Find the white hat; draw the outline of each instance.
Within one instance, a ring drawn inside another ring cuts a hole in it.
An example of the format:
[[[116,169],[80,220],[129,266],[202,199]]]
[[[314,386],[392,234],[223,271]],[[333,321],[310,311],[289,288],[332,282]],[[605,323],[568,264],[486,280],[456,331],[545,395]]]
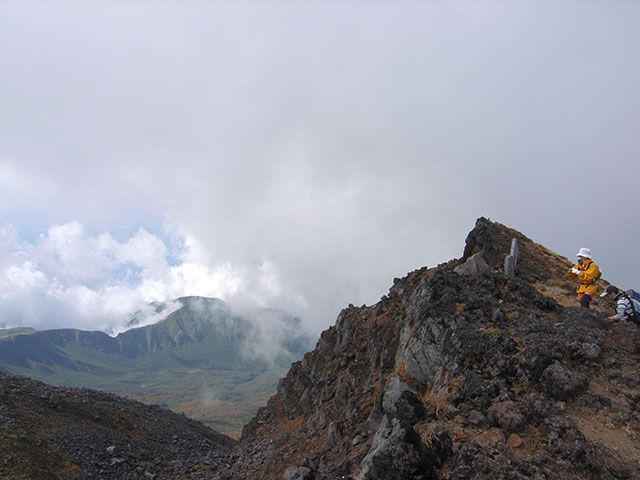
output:
[[[589,248],[585,248],[583,246],[575,256],[587,258],[591,259],[592,257],[591,253]]]

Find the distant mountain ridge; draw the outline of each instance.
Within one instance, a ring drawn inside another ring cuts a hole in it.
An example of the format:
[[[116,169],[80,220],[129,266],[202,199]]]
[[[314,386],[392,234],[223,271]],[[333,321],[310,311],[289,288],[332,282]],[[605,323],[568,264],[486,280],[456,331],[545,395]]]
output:
[[[300,319],[280,311],[268,309],[256,311],[254,320],[234,313],[226,303],[218,299],[198,297],[184,297],[177,300],[182,306],[157,324],[132,329],[112,337],[103,332],[62,329],[42,331],[27,331],[23,334],[0,335],[0,371],[29,377],[55,385],[88,387],[105,390],[174,409],[206,423],[225,433],[237,434],[241,426],[275,389],[275,384],[293,361],[299,359],[311,346],[310,338],[302,332]],[[260,346],[264,333],[259,322],[267,318],[269,323],[267,345]],[[265,352],[268,347],[270,354],[260,355],[261,347]]]
[[[0,329],[0,339],[17,335],[24,334],[33,333],[37,331],[33,328],[25,327],[18,327],[16,328]]]

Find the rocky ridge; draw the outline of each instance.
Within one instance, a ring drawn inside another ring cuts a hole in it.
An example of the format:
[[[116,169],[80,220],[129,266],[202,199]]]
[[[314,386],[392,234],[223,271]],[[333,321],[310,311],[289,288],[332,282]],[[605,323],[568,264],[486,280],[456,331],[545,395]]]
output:
[[[231,470],[217,471],[218,479],[254,478],[295,480],[386,479],[622,479],[640,478],[640,332],[631,322],[609,323],[599,311],[608,305],[594,305],[594,310],[561,306],[575,304],[572,285],[563,278],[571,263],[517,232],[481,217],[467,239],[463,257],[434,268],[423,268],[395,281],[390,291],[377,305],[345,308],[334,326],[323,333],[315,350],[296,363],[279,385],[277,393],[244,429]],[[521,248],[515,277],[506,277],[501,269],[513,237],[517,239]],[[481,258],[484,268],[460,268]]]

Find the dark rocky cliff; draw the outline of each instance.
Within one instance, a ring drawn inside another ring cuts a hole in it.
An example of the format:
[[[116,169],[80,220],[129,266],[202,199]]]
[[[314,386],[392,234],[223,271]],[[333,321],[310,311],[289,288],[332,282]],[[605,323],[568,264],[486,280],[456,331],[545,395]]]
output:
[[[230,468],[216,472],[219,479],[425,479],[603,479],[640,478],[640,393],[639,382],[640,334],[636,326],[628,322],[611,325],[594,304],[592,311],[560,304],[574,304],[570,284],[563,278],[570,262],[510,229],[481,218],[467,239],[463,258],[430,269],[424,268],[395,281],[389,293],[375,306],[344,309],[333,326],[322,334],[315,350],[293,366],[270,401],[244,429]],[[519,259],[515,277],[505,277],[501,268],[513,238],[519,239]],[[478,251],[487,263],[486,271],[467,275],[454,272]]]

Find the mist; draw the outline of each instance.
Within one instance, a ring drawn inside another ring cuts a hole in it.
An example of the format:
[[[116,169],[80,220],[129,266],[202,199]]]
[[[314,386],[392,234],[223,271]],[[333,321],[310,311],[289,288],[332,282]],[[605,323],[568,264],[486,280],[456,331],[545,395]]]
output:
[[[606,279],[624,288],[640,288],[640,262],[634,254],[640,227],[629,215],[638,190],[630,177],[640,152],[636,128],[640,120],[638,4],[626,1],[506,2],[269,2],[25,2],[3,1],[0,10],[0,326],[67,327],[121,331],[130,315],[151,303],[197,294],[253,307],[278,307],[301,318],[308,329],[317,333],[333,323],[339,311],[349,304],[373,304],[388,291],[395,277],[461,256],[465,237],[480,215],[499,221],[573,260],[580,247],[590,247]]]

